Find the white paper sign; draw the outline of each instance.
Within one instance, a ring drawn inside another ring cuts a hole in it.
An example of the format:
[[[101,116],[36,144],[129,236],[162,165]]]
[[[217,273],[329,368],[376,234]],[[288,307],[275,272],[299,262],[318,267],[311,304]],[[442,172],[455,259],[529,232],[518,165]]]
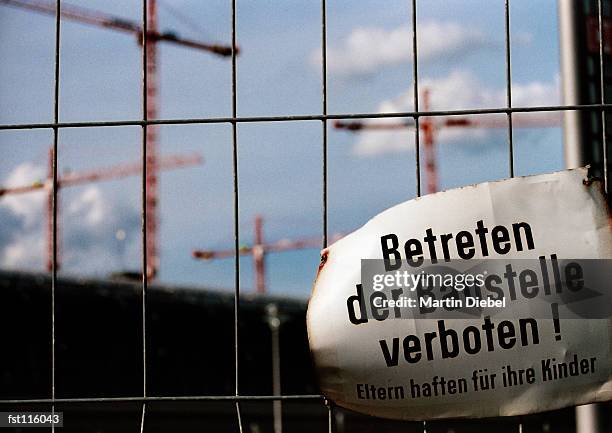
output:
[[[530,298],[539,285],[542,294],[546,284],[530,282],[523,272],[508,278],[516,282],[514,299],[504,292],[505,304],[499,315],[417,318],[407,309],[399,316],[392,303],[380,308],[381,299],[369,298],[362,290],[362,259],[387,259],[389,268],[411,259],[410,267],[418,274],[420,259],[445,264],[449,258],[456,263],[484,260],[496,261],[546,258],[548,263],[570,259],[612,259],[612,233],[610,216],[600,182],[587,180],[587,168],[480,184],[443,192],[408,201],[379,214],[360,229],[340,240],[322,252],[323,258],[308,307],[307,319],[309,342],[323,394],[342,407],[372,415],[394,419],[417,420],[463,417],[485,417],[518,415],[612,399],[611,360],[611,318],[569,318],[565,302],[555,303],[560,319],[537,317],[536,307],[541,304],[551,309],[546,298]],[[573,270],[553,269],[547,288],[556,294],[555,283],[574,290],[583,278]],[[410,280],[397,281],[410,295]]]

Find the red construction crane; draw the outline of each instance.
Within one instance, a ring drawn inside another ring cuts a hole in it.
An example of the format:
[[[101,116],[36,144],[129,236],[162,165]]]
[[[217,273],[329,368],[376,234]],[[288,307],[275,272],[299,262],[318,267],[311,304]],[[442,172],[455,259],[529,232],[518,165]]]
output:
[[[78,172],[69,172],[58,178],[57,183],[58,189],[65,187],[100,181],[111,180],[128,177],[140,174],[142,170],[142,165],[139,161],[134,163],[117,165],[110,167],[88,171]],[[168,170],[197,165],[202,164],[204,160],[203,157],[197,154],[189,155],[175,155],[160,157],[158,165],[158,169],[163,170]],[[37,181],[29,185],[14,187],[0,188],[0,196],[27,193],[44,189],[51,189],[52,185],[51,175],[44,181]],[[49,157],[51,162],[53,159],[53,151],[51,147]]]
[[[148,0],[146,44],[147,99],[146,114],[146,119],[156,119],[158,114],[157,103],[158,88],[157,81],[157,41],[163,41],[191,48],[202,50],[225,57],[232,55],[232,46],[205,43],[183,38],[173,32],[160,33],[158,29],[157,16],[157,0]],[[146,129],[146,148],[147,152],[146,167],[146,184],[145,195],[147,223],[145,228],[147,235],[146,255],[147,259],[147,267],[146,274],[148,278],[155,278],[159,265],[157,234],[158,223],[157,206],[158,199],[157,182],[158,159],[157,154],[157,126],[149,125]],[[142,45],[144,40],[143,35],[144,31],[140,23],[68,4],[62,1],[60,13],[62,18],[96,26],[102,27],[134,34],[137,38],[138,43]],[[56,6],[55,1],[32,0],[0,0],[0,4],[18,7],[32,11],[54,16],[56,12]],[[238,54],[238,47],[233,50]]]
[[[141,45],[143,29],[140,23],[89,9],[69,4],[62,0],[61,7],[61,17],[65,19],[133,34],[137,36],[137,41]],[[205,50],[223,56],[231,56],[232,48],[226,45],[205,43],[181,37],[174,32],[159,33],[157,26],[156,13],[156,0],[149,0],[147,31],[148,40],[153,42],[164,41],[191,48]],[[0,4],[16,7],[48,15],[55,16],[56,10],[56,2],[39,0],[0,0]]]
[[[263,233],[263,216],[257,215],[254,222],[254,244],[250,246],[246,245],[240,247],[239,252],[240,256],[252,255],[254,264],[255,282],[256,293],[261,294],[266,292],[265,258],[268,253],[282,252],[315,248],[320,248],[322,245],[322,237],[303,238],[294,240],[288,239],[284,239],[271,243],[265,243]],[[228,250],[196,250],[191,253],[195,259],[209,260],[235,257],[235,250],[230,249]],[[345,235],[339,233],[330,237],[330,243],[337,241]]]
[[[142,165],[139,161],[131,164],[125,164],[88,171],[67,173],[57,179],[58,199],[60,189],[94,182],[112,180],[138,175],[142,172]],[[53,196],[52,192],[53,176],[52,172],[53,158],[53,147],[49,150],[49,167],[47,177],[44,181],[40,180],[28,185],[13,187],[0,188],[0,199],[4,196],[29,193],[45,189],[47,193],[47,213],[48,217],[46,223],[47,257],[46,267],[50,272],[52,268],[53,242],[53,233],[51,213]],[[199,155],[193,154],[184,156],[176,155],[163,157],[158,160],[158,170],[169,170],[202,164],[204,159]],[[56,267],[60,268],[59,253]]]
[[[425,168],[427,183],[427,193],[433,193],[438,191],[438,176],[435,152],[435,131],[442,128],[508,128],[507,116],[501,115],[459,116],[448,116],[420,117],[419,127],[423,133]],[[369,123],[361,121],[348,122],[344,121],[336,121],[333,127],[353,132],[358,132],[364,130],[389,130],[409,128],[414,128],[416,124],[413,118],[401,122]],[[513,115],[513,128],[526,128],[555,127],[561,125],[561,116],[557,113],[531,113],[527,116]],[[426,87],[422,92],[423,111],[429,111],[429,103],[430,91]]]

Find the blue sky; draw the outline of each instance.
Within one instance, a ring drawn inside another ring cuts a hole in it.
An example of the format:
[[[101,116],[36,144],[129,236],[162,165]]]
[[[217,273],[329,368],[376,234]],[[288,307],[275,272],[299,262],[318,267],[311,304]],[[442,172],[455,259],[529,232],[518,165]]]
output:
[[[161,174],[161,282],[231,289],[233,284],[233,260],[204,263],[193,260],[189,253],[196,248],[231,248],[233,243],[231,149],[230,125],[160,126],[160,154],[201,152],[205,159],[204,165]],[[237,34],[241,52],[238,61],[238,115],[243,116],[321,113],[321,72],[316,60],[320,44],[320,5],[313,1],[238,1]],[[400,111],[412,109],[411,1],[327,1],[329,113]],[[321,122],[242,123],[238,126],[241,239],[248,244],[252,239],[253,217],[259,213],[265,217],[265,236],[269,241],[321,234]],[[433,0],[418,2],[420,84],[431,89],[433,110],[504,106],[505,102],[504,1]],[[137,119],[141,117],[140,49],[133,36],[63,20],[62,31],[60,121]],[[349,134],[329,128],[329,220],[331,232],[356,229],[382,210],[415,196],[413,132]],[[140,267],[140,178],[125,179],[61,190],[61,274],[104,276],[115,271]],[[54,20],[47,16],[0,5],[0,123],[52,121]],[[514,0],[511,9],[513,91],[515,105],[559,103],[559,56],[556,1]],[[208,54],[166,44],[159,44],[160,118],[227,116],[231,114],[231,62]],[[437,158],[442,189],[508,176],[506,130],[444,131],[437,134]],[[44,265],[44,193],[0,200],[0,266],[13,269],[42,270]],[[140,127],[67,129],[60,132],[59,172],[86,170],[140,159]],[[161,30],[175,30],[183,36],[213,42],[229,42],[231,28],[230,1],[166,0],[159,5]],[[0,131],[0,185],[15,185],[45,177],[52,131]],[[516,172],[520,175],[551,171],[563,168],[561,128],[515,130]],[[268,256],[268,281],[271,292],[307,297],[318,262],[318,249]],[[140,2],[74,1],[70,3],[134,20],[140,18]],[[241,282],[246,292],[254,285],[249,258],[242,259]],[[189,17],[188,22],[176,18],[173,9]],[[120,229],[127,233],[124,241],[116,238]]]

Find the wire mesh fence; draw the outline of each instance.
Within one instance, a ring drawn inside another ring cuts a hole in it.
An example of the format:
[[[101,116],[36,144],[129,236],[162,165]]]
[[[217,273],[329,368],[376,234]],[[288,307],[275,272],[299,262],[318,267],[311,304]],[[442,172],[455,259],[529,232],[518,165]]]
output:
[[[321,248],[328,245],[328,129],[331,120],[396,118],[413,119],[415,126],[415,178],[417,198],[422,194],[421,140],[419,122],[425,117],[501,114],[507,116],[507,173],[510,178],[515,176],[513,128],[513,115],[517,113],[540,112],[589,111],[600,112],[602,121],[603,171],[606,187],[608,183],[607,160],[606,114],[612,105],[605,103],[604,63],[603,59],[604,49],[603,38],[599,38],[600,103],[573,105],[514,106],[512,97],[511,30],[510,0],[504,0],[505,105],[500,107],[454,110],[421,111],[419,97],[419,50],[417,9],[420,1],[411,0],[412,24],[412,56],[413,112],[328,113],[327,56],[327,0],[320,0],[321,73],[321,109],[319,113],[292,115],[238,116],[239,93],[237,87],[237,39],[239,35],[236,22],[237,8],[236,0],[231,0],[231,117],[181,118],[150,118],[148,108],[148,77],[147,64],[149,55],[148,18],[149,0],[142,0],[141,32],[142,54],[141,62],[142,118],[111,121],[62,122],[60,118],[61,36],[62,0],[55,0],[54,88],[53,121],[49,123],[14,123],[0,124],[0,130],[50,130],[53,134],[52,195],[52,221],[51,320],[51,388],[48,398],[0,399],[0,406],[18,405],[34,407],[49,404],[54,412],[58,407],[91,403],[102,404],[140,404],[140,432],[144,431],[148,418],[150,405],[159,402],[185,403],[190,402],[227,402],[233,404],[237,429],[241,432],[246,430],[243,424],[242,405],[246,402],[288,402],[313,401],[326,406],[327,414],[327,431],[335,431],[336,416],[334,404],[321,395],[281,394],[275,389],[274,395],[246,395],[242,392],[239,353],[241,342],[239,324],[241,319],[240,296],[240,255],[241,235],[239,226],[240,198],[239,182],[240,178],[238,124],[250,123],[295,122],[320,121],[322,134],[321,172],[322,188],[320,192],[322,207]],[[226,124],[231,126],[232,134],[233,220],[235,258],[234,263],[234,306],[233,310],[234,342],[234,393],[230,395],[152,395],[148,385],[147,309],[148,305],[147,249],[148,241],[146,202],[148,160],[147,131],[159,125],[183,125],[188,124]],[[57,195],[58,187],[58,136],[63,128],[137,126],[142,128],[141,155],[142,166],[141,187],[142,278],[141,282],[142,394],[125,397],[97,397],[85,396],[66,398],[56,397],[56,305],[58,233]],[[602,0],[597,0],[598,34],[603,34]],[[280,411],[276,411],[274,431],[281,432]],[[275,346],[273,363],[279,363],[279,349]],[[422,421],[422,428],[425,433],[428,428],[427,421]],[[523,425],[517,420],[517,431],[522,431]]]

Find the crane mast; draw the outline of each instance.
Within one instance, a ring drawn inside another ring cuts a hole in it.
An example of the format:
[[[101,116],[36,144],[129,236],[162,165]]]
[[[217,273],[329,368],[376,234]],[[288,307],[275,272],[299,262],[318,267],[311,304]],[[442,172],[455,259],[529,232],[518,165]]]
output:
[[[147,235],[145,249],[147,267],[146,272],[147,278],[155,279],[159,266],[159,258],[157,241],[158,223],[158,205],[157,201],[158,193],[157,158],[157,142],[158,138],[156,125],[148,125],[145,129],[146,163],[145,180],[145,199],[146,231]],[[146,98],[146,119],[150,120],[158,118],[157,101],[158,92],[157,81],[157,44],[155,40],[148,39],[146,45]],[[155,34],[157,33],[157,5],[156,0],[149,0],[147,15],[147,30]]]
[[[439,180],[435,147],[435,132],[441,128],[509,128],[505,116],[488,115],[472,116],[425,116],[420,117],[419,130],[423,132],[425,168],[428,195],[437,192],[439,188]],[[334,123],[335,128],[355,133],[365,130],[379,131],[412,128],[416,128],[416,123],[412,118],[405,121],[380,123],[369,123],[362,121],[345,121],[339,120]],[[513,121],[513,127],[520,128],[561,127],[561,119],[558,113],[534,113],[527,117],[516,116]],[[430,88],[424,88],[422,93],[423,107],[423,112],[430,111]]]

